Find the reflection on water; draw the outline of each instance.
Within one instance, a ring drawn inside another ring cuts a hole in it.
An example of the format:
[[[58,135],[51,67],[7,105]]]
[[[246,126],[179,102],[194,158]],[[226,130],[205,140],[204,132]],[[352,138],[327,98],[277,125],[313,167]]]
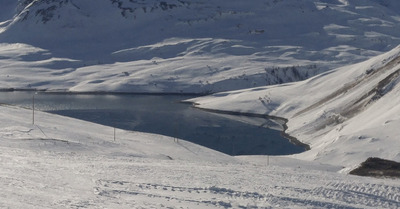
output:
[[[292,154],[301,152],[305,149],[292,144],[286,139],[281,136],[279,131],[251,124],[277,124],[270,121],[258,118],[257,119],[241,116],[229,116],[206,112],[192,107],[188,104],[178,102],[190,98],[189,96],[171,95],[142,95],[120,94],[59,94],[39,93],[34,95],[35,103],[35,109],[89,121],[122,129],[153,133],[165,135],[187,140],[231,155],[277,155]],[[32,108],[33,92],[0,92],[0,102]]]

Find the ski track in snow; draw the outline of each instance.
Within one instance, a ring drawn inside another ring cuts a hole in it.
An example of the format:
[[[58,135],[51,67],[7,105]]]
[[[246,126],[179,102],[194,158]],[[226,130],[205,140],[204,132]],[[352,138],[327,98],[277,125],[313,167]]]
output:
[[[306,207],[333,208],[396,208],[400,206],[399,191],[400,187],[376,184],[334,181],[318,187],[311,189],[300,186],[296,187],[292,186],[276,186],[260,192],[243,191],[235,190],[229,188],[212,186],[210,187],[188,187],[174,186],[162,184],[140,183],[124,181],[108,180],[96,180],[95,194],[114,198],[124,196],[124,198],[148,198],[152,199],[156,202],[162,202],[166,201],[174,204],[185,203],[194,204],[203,207],[238,208],[257,208],[261,206],[276,207],[285,207],[290,208],[291,206]],[[353,206],[356,202],[358,206]],[[272,177],[277,179],[277,176]]]

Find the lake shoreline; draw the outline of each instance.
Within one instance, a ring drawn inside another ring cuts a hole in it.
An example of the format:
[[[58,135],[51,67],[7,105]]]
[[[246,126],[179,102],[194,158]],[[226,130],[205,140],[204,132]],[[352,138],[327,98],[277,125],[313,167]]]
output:
[[[304,148],[306,152],[307,151],[311,149],[309,145],[304,143],[300,141],[295,137],[292,136],[285,132],[288,128],[287,124],[288,120],[288,119],[276,116],[274,116],[263,114],[254,113],[238,112],[234,111],[220,110],[203,108],[196,106],[196,103],[185,101],[182,102],[185,103],[189,103],[193,105],[196,108],[204,111],[222,114],[236,115],[239,116],[253,117],[264,118],[276,121],[277,123],[281,125],[282,129],[281,132],[281,136],[289,140],[291,143]]]
[[[77,95],[153,95],[157,96],[160,95],[164,95],[169,96],[167,95],[180,96],[193,96],[195,97],[211,95],[210,93],[200,93],[186,92],[188,93],[182,92],[142,92],[120,91],[79,91],[57,90],[39,89],[23,88],[0,88],[0,92],[34,92],[46,94],[56,94]]]
[[[99,96],[103,95],[126,96],[170,96],[195,97],[204,96],[204,94],[188,93],[159,93],[144,92],[140,93],[132,92],[105,92],[101,91],[89,92],[82,92],[49,90],[27,89],[1,89],[0,92],[9,93],[26,93],[28,98],[33,96],[33,100],[40,99],[33,95],[50,95],[48,96],[55,95],[53,96],[63,95],[67,96],[69,95],[73,96],[86,95]],[[231,115],[242,116],[252,118],[260,118],[269,120],[274,122],[276,126],[277,135],[280,135],[280,140],[286,139],[288,143],[298,147],[303,152],[309,150],[309,146],[301,142],[295,138],[286,133],[287,128],[288,128],[286,124],[288,120],[284,118],[274,116],[252,113],[243,113],[231,111],[213,110],[206,109],[197,107],[194,103],[186,101],[190,98],[180,98],[173,103],[180,103],[189,105],[201,111],[217,113],[227,115]],[[291,155],[288,153],[283,153],[280,155]],[[232,137],[237,137],[242,134],[236,133],[239,134]],[[266,128],[270,129],[272,128],[267,126]],[[162,132],[157,134],[163,134]],[[223,151],[224,153],[228,153]],[[237,154],[242,155],[238,153]]]

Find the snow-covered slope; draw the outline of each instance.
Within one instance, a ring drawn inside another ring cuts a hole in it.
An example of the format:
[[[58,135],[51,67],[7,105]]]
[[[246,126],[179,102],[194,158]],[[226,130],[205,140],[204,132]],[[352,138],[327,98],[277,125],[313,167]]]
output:
[[[154,0],[148,1],[134,0],[0,0],[0,42],[1,88],[25,88],[58,89],[78,91],[182,92],[215,92],[302,80],[317,73],[340,66],[361,61],[389,50],[400,43],[400,5],[397,0],[340,0],[305,0],[301,1],[263,0],[246,1],[202,0],[195,1],[177,0]]]
[[[175,142],[172,138],[155,135],[117,130],[114,141],[113,128],[36,111],[35,125],[32,125],[31,115],[33,111],[14,107],[0,106],[0,208],[163,208],[328,208],[400,208],[400,184],[398,180],[388,179],[376,179],[339,174],[335,171],[341,168],[282,157],[251,156],[231,157],[182,140]]]
[[[212,109],[273,115],[288,118],[288,133],[311,146],[311,150],[298,155],[298,158],[345,166],[347,169],[353,168],[369,157],[380,157],[400,161],[400,142],[399,138],[400,116],[400,45],[389,52],[361,63],[332,70],[304,81],[282,85],[255,88],[237,91],[219,93],[207,97],[191,100],[197,103],[199,107]]]

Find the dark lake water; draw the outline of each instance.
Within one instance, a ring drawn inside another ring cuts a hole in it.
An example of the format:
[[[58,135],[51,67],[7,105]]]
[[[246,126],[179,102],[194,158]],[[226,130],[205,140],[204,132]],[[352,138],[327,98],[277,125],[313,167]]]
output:
[[[191,98],[191,96],[171,95],[145,95],[123,94],[57,94],[40,92],[34,95],[35,109],[70,117],[76,118],[122,129],[166,135],[193,142],[230,155],[284,155],[298,153],[305,151],[303,147],[294,145],[280,135],[280,131],[266,128],[267,125],[277,126],[275,122],[266,119],[210,113],[194,108],[189,104],[179,102]],[[31,108],[34,92],[0,92],[0,102]]]

